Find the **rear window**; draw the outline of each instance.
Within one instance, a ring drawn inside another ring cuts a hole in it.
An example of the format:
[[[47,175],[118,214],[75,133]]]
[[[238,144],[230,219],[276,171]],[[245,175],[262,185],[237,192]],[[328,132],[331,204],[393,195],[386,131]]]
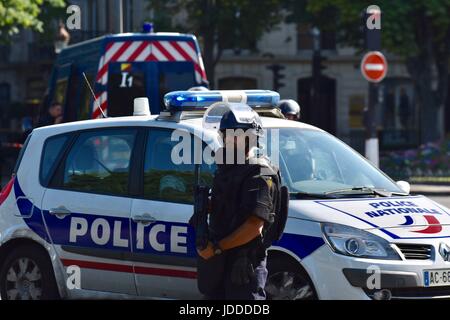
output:
[[[164,62],[158,64],[159,72],[159,91],[160,105],[164,107],[163,99],[165,94],[172,91],[183,90],[187,90],[191,87],[196,85],[194,76],[195,74],[194,70],[194,66],[192,62],[179,62],[175,63],[171,62]]]
[[[139,97],[146,97],[145,67],[142,63],[111,63],[109,67],[108,78],[108,115],[114,117],[133,115],[133,110],[134,98]]]
[[[175,164],[173,160],[173,151],[180,142],[176,140],[172,140],[172,131],[165,129],[152,129],[149,134],[145,155],[144,170],[144,198],[152,200],[191,204],[193,203],[193,193],[195,182],[195,166],[193,163],[194,147],[195,143],[191,144],[191,151],[188,157],[188,163]],[[215,165],[209,165],[202,163],[200,170],[200,184],[211,186],[215,169]],[[183,151],[181,150],[179,156],[183,157]],[[205,143],[202,148],[206,148]]]
[[[52,169],[55,165],[56,161],[59,157],[62,151],[64,146],[68,139],[68,135],[60,135],[47,139],[44,145],[43,154],[41,159],[40,176],[40,181],[43,186],[47,186],[49,181],[51,177]]]
[[[62,188],[66,190],[112,195],[127,195],[129,182],[131,158],[136,138],[137,130],[124,128],[118,128],[116,129],[108,129],[89,131],[80,134],[68,153],[67,158],[65,162],[63,175]]]

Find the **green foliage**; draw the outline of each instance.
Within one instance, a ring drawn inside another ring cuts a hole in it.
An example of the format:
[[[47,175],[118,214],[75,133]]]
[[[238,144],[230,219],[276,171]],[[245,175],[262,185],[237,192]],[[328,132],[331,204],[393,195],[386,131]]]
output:
[[[200,35],[213,31],[215,31],[217,43],[222,48],[255,48],[256,42],[262,35],[266,31],[270,30],[275,24],[281,22],[280,7],[280,1],[276,0],[262,0],[256,1],[242,0],[202,1],[189,1],[183,1],[189,16],[189,28]]]
[[[319,16],[327,10],[334,9],[337,13],[337,18],[334,22],[335,29],[339,31],[340,40],[346,44],[361,48],[363,43],[362,22],[361,14],[369,5],[376,4],[381,8],[382,14],[381,24],[382,36],[382,46],[390,52],[397,54],[403,57],[416,56],[422,49],[423,44],[420,40],[420,32],[427,32],[423,28],[424,19],[431,23],[431,28],[427,35],[432,38],[432,42],[437,45],[445,43],[445,40],[449,33],[450,23],[450,0],[380,0],[375,2],[363,0],[317,0],[308,2],[306,6],[308,13],[314,17]]]
[[[4,40],[19,32],[21,28],[31,29],[40,32],[44,32],[44,20],[42,18],[43,10],[54,8],[61,8],[65,7],[65,0],[0,0],[0,38]]]
[[[151,18],[157,32],[186,32],[186,29],[180,26],[173,24],[172,19],[173,15],[179,13],[179,8],[176,1],[170,0],[148,0],[148,9],[153,10],[153,14]]]
[[[181,31],[195,34],[199,39],[203,49],[203,56],[207,73],[210,80],[214,79],[214,68],[221,57],[223,49],[247,49],[256,50],[256,43],[263,33],[274,27],[277,23],[281,22],[283,17],[281,11],[283,0],[149,0],[149,7],[154,10],[154,20],[157,24],[155,30],[161,30],[160,25],[173,30],[170,31]],[[181,14],[183,18],[179,24],[171,19],[177,14]]]
[[[440,135],[436,124],[438,114],[437,110],[446,104],[448,89],[448,83],[450,47],[450,0],[379,0],[374,2],[367,0],[316,0],[312,1],[300,0],[305,9],[303,15],[297,18],[298,23],[305,16],[320,28],[325,26],[336,31],[338,43],[356,48],[359,56],[364,49],[364,29],[366,21],[362,19],[368,6],[375,4],[381,9],[381,31],[382,51],[396,54],[403,59],[407,70],[415,84],[418,100],[421,105],[421,111],[422,141],[435,141]],[[337,13],[327,21],[327,12],[331,11]],[[432,85],[435,78],[437,86]]]
[[[336,28],[337,12],[337,8],[333,6],[324,6],[316,7],[312,2],[305,0],[284,0],[283,2],[284,6],[288,13],[285,19],[287,23],[296,23],[300,24],[320,27],[321,30],[326,31],[330,30],[334,31]]]

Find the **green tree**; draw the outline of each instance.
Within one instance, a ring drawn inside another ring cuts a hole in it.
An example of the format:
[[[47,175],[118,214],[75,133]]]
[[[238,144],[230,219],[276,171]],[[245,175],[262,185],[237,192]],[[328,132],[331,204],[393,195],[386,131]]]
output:
[[[364,37],[362,32],[363,22],[361,14],[369,5],[374,4],[378,5],[382,12],[381,21],[382,51],[392,53],[404,59],[408,71],[415,85],[417,97],[421,106],[422,134],[422,141],[430,141],[438,139],[440,135],[438,122],[442,119],[442,112],[445,107],[449,84],[450,32],[450,0],[379,0],[375,2],[363,0],[316,0],[312,1],[300,0],[287,0],[292,10],[304,8],[301,14],[290,17],[308,22],[327,29],[334,29],[337,33],[339,42],[359,48],[362,53],[364,46]],[[329,15],[330,11],[336,14]]]
[[[224,49],[234,49],[239,50],[245,48],[256,50],[256,42],[264,33],[272,28],[278,23],[282,21],[281,0],[150,0],[150,8],[154,10],[154,18],[157,30],[161,30],[158,25],[158,20],[167,28],[167,20],[178,13],[185,14],[182,24],[170,23],[172,30],[194,33],[199,39],[202,45],[205,68],[212,87],[214,86],[215,67],[220,60]]]
[[[45,29],[44,23],[47,21],[48,13],[57,8],[63,9],[66,5],[64,0],[0,0],[0,40],[8,40],[13,35],[19,32],[21,28],[30,29],[34,30],[38,32],[43,32]]]

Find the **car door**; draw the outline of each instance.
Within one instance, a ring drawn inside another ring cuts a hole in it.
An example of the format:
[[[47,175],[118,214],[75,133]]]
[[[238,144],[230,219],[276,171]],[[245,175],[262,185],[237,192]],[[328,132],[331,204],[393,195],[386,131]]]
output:
[[[109,128],[83,131],[70,138],[69,144],[59,162],[52,171],[51,166],[44,167],[41,184],[49,183],[42,202],[44,219],[59,259],[65,267],[74,266],[79,267],[81,289],[130,294],[136,294],[132,263],[128,261],[131,251],[130,217],[131,201],[129,190],[132,159],[136,148],[137,130],[132,128]],[[45,144],[43,158],[46,163],[52,163],[46,157],[47,152],[51,154],[52,144],[60,143],[56,140],[49,139]],[[46,179],[46,175],[52,177]]]
[[[201,296],[197,288],[196,275],[196,260],[195,237],[192,227],[187,224],[193,212],[194,163],[176,164],[172,158],[172,151],[179,142],[171,140],[172,130],[155,128],[151,128],[148,133],[143,162],[143,185],[141,197],[133,199],[131,212],[132,216],[132,233],[136,235],[136,241],[133,245],[133,251],[136,285],[140,296],[153,296],[173,298],[197,298]],[[205,173],[201,175],[202,179],[211,183],[212,179],[211,171],[205,166]],[[191,148],[193,143],[186,145]]]

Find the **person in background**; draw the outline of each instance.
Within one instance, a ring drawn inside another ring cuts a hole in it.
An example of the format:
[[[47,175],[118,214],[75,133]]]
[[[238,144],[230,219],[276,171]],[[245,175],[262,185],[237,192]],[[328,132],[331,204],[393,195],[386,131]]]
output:
[[[55,102],[53,103],[52,103],[48,110],[48,112],[39,120],[38,127],[46,126],[56,124],[62,123],[63,117],[63,111],[62,106],[59,102]]]
[[[278,104],[278,107],[287,120],[298,121],[300,118],[300,107],[298,103],[294,100],[290,99],[286,99],[284,100],[280,100]]]

